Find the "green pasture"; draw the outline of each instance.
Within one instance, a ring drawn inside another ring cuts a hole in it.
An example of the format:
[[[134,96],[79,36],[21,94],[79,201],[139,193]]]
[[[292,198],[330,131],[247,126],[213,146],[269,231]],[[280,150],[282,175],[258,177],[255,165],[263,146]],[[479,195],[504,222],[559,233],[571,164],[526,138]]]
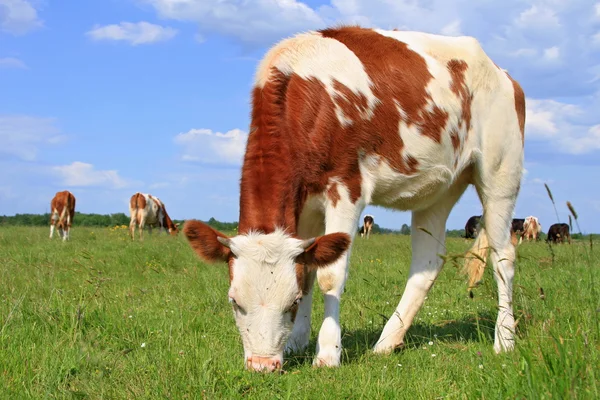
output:
[[[287,399],[600,399],[600,301],[599,244],[582,241],[549,247],[545,242],[525,243],[519,247],[514,294],[518,339],[514,353],[496,355],[492,350],[497,294],[490,267],[471,299],[456,258],[450,257],[408,335],[406,348],[388,356],[375,356],[370,350],[402,294],[410,263],[410,236],[374,234],[369,241],[357,237],[352,255],[350,275],[342,301],[343,366],[333,369],[313,369],[314,344],[323,313],[322,295],[315,296],[311,345],[307,353],[287,357],[282,374],[258,374],[245,371],[240,339],[227,298],[228,276],[225,265],[204,265],[194,254],[182,234],[176,238],[156,234],[131,242],[124,228],[74,227],[68,243],[48,239],[48,227],[1,227],[0,232],[0,398],[15,399],[228,399],[232,398]],[[447,242],[449,255],[465,252],[472,242],[452,237]]]

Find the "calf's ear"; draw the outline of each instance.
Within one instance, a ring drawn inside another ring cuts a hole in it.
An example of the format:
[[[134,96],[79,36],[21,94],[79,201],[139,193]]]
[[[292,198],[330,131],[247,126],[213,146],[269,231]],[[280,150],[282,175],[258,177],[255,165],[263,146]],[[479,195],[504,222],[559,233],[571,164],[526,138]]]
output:
[[[329,265],[339,259],[349,247],[351,241],[349,235],[345,233],[334,233],[307,240],[303,242],[304,252],[296,257],[296,262],[302,264],[307,264],[314,267],[321,267]]]
[[[194,251],[203,259],[208,262],[216,262],[218,261],[227,262],[231,252],[229,248],[229,238],[224,234],[214,229],[208,225],[200,221],[194,220],[189,220],[184,224],[183,231]]]

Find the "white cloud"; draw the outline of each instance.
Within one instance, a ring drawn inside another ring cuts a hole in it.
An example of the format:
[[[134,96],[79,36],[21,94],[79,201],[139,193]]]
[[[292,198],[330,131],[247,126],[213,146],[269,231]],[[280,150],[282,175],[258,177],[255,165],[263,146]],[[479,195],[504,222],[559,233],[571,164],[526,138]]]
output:
[[[600,124],[591,126],[585,122],[588,112],[581,107],[571,104],[550,100],[527,99],[526,132],[525,130],[526,140],[544,141],[550,144],[556,153],[577,154],[585,154],[600,150]]]
[[[150,184],[149,187],[150,189],[154,189],[165,188],[170,186],[170,183],[166,182],[155,182],[157,183]]]
[[[176,135],[173,141],[184,149],[181,157],[183,161],[195,161],[207,163],[226,164],[232,164],[239,165],[242,161],[248,134],[240,129],[234,129],[225,133],[215,132],[209,129],[191,129],[190,131]]]
[[[463,34],[461,30],[461,22],[460,20],[456,20],[444,26],[440,31],[441,34],[451,36],[462,36]]]
[[[177,30],[169,27],[164,27],[146,22],[141,21],[137,23],[123,22],[119,24],[115,24],[103,26],[97,26],[86,33],[90,37],[95,40],[103,40],[124,41],[133,45],[148,44],[167,41],[175,37],[178,32]]]
[[[295,0],[260,0],[250,1],[228,0],[140,0],[152,5],[160,17],[175,20],[196,22],[198,26],[200,36],[204,38],[206,33],[216,33],[235,38],[243,43],[252,45],[269,43],[301,30],[311,29],[324,26],[324,20],[317,12],[305,4]]]
[[[538,52],[536,49],[528,48],[521,48],[509,53],[510,56],[519,57],[531,57],[535,56]]]
[[[560,51],[558,47],[557,46],[553,46],[544,50],[544,58],[550,61],[557,60],[560,56]]]
[[[42,146],[55,144],[60,142],[66,138],[60,133],[60,129],[56,125],[56,119],[52,118],[43,118],[24,115],[0,115],[0,152],[14,156],[27,161],[35,160],[39,151]]]
[[[0,68],[11,68],[24,69],[28,69],[28,68],[25,63],[21,60],[16,58],[10,57],[3,57],[5,58],[0,58]]]
[[[125,179],[121,178],[116,170],[96,170],[92,164],[76,161],[71,164],[62,166],[55,166],[51,168],[52,173],[61,179],[61,184],[72,187],[105,187],[117,189],[127,187],[129,184]]]
[[[534,178],[530,180],[531,183],[541,185],[546,184],[550,184],[554,183],[554,180],[550,179],[546,179]]]
[[[520,13],[520,14],[516,21],[516,25],[522,28],[529,29],[542,29],[542,30],[559,28],[561,25],[559,18],[554,10],[547,5],[539,5],[535,4],[526,10]]]
[[[22,0],[0,0],[0,31],[10,33],[16,35],[21,35],[27,33],[43,26],[42,22],[39,18],[36,10],[33,6],[30,1]]]

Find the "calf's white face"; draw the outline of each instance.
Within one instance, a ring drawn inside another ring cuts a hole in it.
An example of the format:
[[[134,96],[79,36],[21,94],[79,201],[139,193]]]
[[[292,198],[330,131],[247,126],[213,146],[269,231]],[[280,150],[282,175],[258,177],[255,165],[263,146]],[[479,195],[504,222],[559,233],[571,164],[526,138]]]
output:
[[[314,268],[325,266],[335,261],[347,250],[350,240],[348,234],[336,233],[306,240],[293,238],[278,230],[270,234],[250,233],[229,238],[199,221],[188,221],[183,229],[191,245],[201,257],[208,261],[227,261],[229,265],[230,287],[228,294],[238,328],[243,342],[246,367],[250,369],[272,371],[281,367],[283,363],[283,350],[292,330],[298,305],[302,300],[306,271],[305,265]]]
[[[229,239],[221,239],[220,242],[231,250],[233,257],[231,264],[233,278],[228,295],[233,308],[235,319],[243,341],[246,360],[252,361],[254,357],[272,359],[282,364],[284,347],[293,327],[293,321],[298,303],[302,297],[302,290],[297,280],[296,271],[296,258],[304,252],[306,245],[303,241],[288,237],[278,231],[269,235],[259,234],[240,235]]]

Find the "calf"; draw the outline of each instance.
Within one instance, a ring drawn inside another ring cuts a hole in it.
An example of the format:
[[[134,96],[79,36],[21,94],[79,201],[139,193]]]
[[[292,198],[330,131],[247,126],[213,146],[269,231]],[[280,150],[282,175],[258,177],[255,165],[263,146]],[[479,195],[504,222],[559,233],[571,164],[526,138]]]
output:
[[[55,227],[57,227],[59,236],[63,238],[63,241],[68,240],[70,235],[70,229],[72,225],[74,217],[76,200],[74,195],[66,189],[65,191],[57,192],[51,201],[50,214],[50,239],[52,239],[55,231]]]
[[[139,238],[143,240],[143,229],[147,224],[151,235],[153,226],[158,226],[160,232],[164,228],[173,236],[177,235],[179,231],[179,223],[174,224],[167,212],[164,203],[156,197],[149,194],[135,193],[130,199],[130,230],[131,238],[134,239],[136,224],[139,226]]]
[[[366,235],[367,240],[369,238],[374,222],[374,217],[371,215],[365,215],[364,220],[364,224],[361,230],[361,237],[362,237]]]
[[[528,242],[530,239],[539,240],[539,234],[541,233],[542,229],[541,225],[537,217],[533,216],[528,216],[525,220],[523,226],[523,233],[521,237],[522,238],[524,237]]]
[[[478,233],[478,229],[480,228],[480,221],[482,217],[481,215],[479,216],[473,216],[469,218],[465,226],[465,238],[470,239],[475,239]]]
[[[547,235],[546,242],[560,243],[564,243],[565,239],[566,239],[570,245],[571,243],[570,228],[568,224],[564,223],[557,223],[550,226],[549,230]]]
[[[510,241],[510,224],[522,176],[525,111],[525,97],[519,84],[491,61],[475,39],[468,37],[447,37],[425,33],[348,27],[341,27],[303,33],[280,42],[269,51],[258,67],[253,91],[251,122],[240,182],[239,232],[231,238],[199,221],[188,221],[183,229],[192,247],[202,259],[228,264],[230,284],[228,295],[243,343],[245,364],[249,369],[272,371],[282,367],[284,351],[303,351],[309,343],[311,328],[311,305],[315,278],[324,297],[324,317],[318,336],[314,366],[339,366],[341,353],[340,301],[346,281],[352,242],[363,209],[370,204],[398,210],[412,210],[412,260],[404,292],[375,345],[375,353],[389,353],[403,344],[405,336],[444,263],[446,223],[449,214],[470,183],[475,185],[483,205],[484,228],[480,229],[466,267],[472,284],[480,279],[490,247],[499,300],[494,345],[497,352],[514,348],[514,320],[512,302],[515,250]]]

